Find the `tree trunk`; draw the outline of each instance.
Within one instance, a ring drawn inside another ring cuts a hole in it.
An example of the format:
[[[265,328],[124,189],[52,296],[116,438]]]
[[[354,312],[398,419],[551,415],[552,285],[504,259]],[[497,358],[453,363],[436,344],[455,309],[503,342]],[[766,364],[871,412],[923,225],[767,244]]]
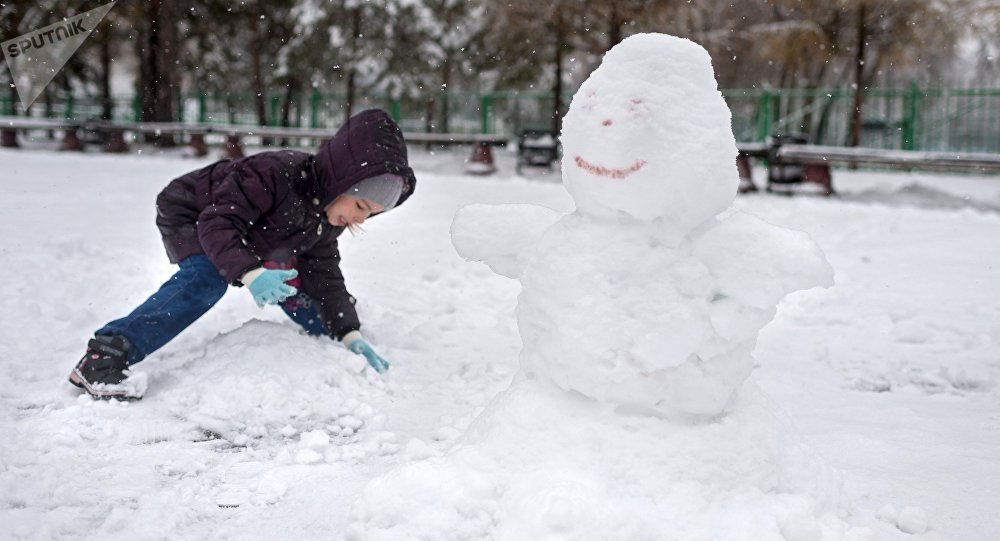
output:
[[[350,11],[351,17],[350,52],[351,58],[347,72],[346,87],[346,97],[345,102],[346,115],[345,120],[351,116],[353,111],[355,98],[356,71],[355,67],[357,63],[358,53],[358,46],[359,36],[361,32],[361,12],[360,8],[355,8]]]
[[[442,62],[441,73],[441,87],[440,87],[442,103],[440,120],[439,124],[441,133],[449,133],[449,118],[450,114],[449,99],[449,93],[451,86],[452,70],[450,56]]]
[[[299,84],[297,79],[293,77],[289,77],[286,81],[286,91],[281,108],[280,117],[280,125],[284,127],[290,127],[291,125],[290,119],[291,115],[292,104],[294,97],[298,91]],[[289,146],[289,139],[283,139],[281,144],[284,146]]]
[[[17,138],[17,130],[9,129],[2,129],[0,132],[0,146],[5,147],[18,147],[19,145]],[[9,110],[2,111],[3,114],[11,116],[17,116],[17,93],[14,84],[9,84]]]
[[[432,94],[427,100],[425,106],[425,132],[430,133],[434,132],[434,121],[435,99]],[[430,150],[433,148],[433,144],[429,140],[426,144],[426,150]]]
[[[18,97],[13,76],[10,72],[6,60],[6,56],[0,59],[0,73],[3,73],[10,78],[10,84],[8,84],[8,100],[0,112],[0,114],[12,116],[17,116],[17,109]],[[5,38],[12,36],[17,32],[18,28],[17,12],[12,9],[7,9],[0,12],[4,16],[0,20],[0,31],[3,31]],[[18,146],[17,137],[17,131],[10,129],[0,129],[0,146],[5,147],[14,147]]]
[[[607,51],[622,41],[623,37],[622,27],[623,21],[618,8],[618,2],[613,0],[610,4],[610,11],[608,37],[608,44]]]
[[[355,97],[355,81],[356,73],[353,67],[347,70],[347,72],[345,106],[345,121],[350,118],[353,112]]]
[[[101,100],[101,118],[104,120],[112,120],[114,106],[111,91],[111,47],[110,36],[105,35],[101,35],[99,45],[100,64],[101,68],[99,81]],[[106,24],[104,32],[110,32],[110,28]]]
[[[147,5],[149,20],[146,36],[140,43],[140,55],[141,119],[147,122],[169,122],[174,120],[174,106],[176,94],[174,60],[176,58],[174,25],[177,17],[175,0],[150,0]],[[171,146],[175,143],[171,135],[146,134],[145,139],[160,146]]]
[[[253,79],[254,107],[258,126],[268,126],[267,109],[267,91],[264,80],[262,64],[263,60],[263,43],[262,30],[260,26],[260,0],[254,2],[255,9],[250,11],[252,19],[251,23],[253,31],[250,50],[252,75]],[[271,144],[270,138],[262,138],[262,144],[267,145]]]
[[[866,23],[867,11],[867,4],[863,0],[858,7],[857,34],[857,44],[854,71],[855,92],[854,97],[854,107],[852,111],[852,119],[849,146],[856,147],[860,145],[863,117],[862,112],[865,86],[864,73],[864,63],[867,38],[867,27]]]
[[[563,74],[562,60],[565,37],[565,25],[561,9],[555,13],[555,36],[554,57],[555,79],[553,83],[553,96],[554,100],[551,126],[554,133],[559,133],[561,129],[562,112]]]

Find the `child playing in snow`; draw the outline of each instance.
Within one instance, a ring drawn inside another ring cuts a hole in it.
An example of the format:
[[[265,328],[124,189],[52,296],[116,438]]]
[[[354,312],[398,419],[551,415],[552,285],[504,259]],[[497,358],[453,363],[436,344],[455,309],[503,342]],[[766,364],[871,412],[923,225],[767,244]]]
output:
[[[170,261],[181,267],[160,289],[128,315],[103,325],[89,342],[86,353],[70,374],[69,381],[97,398],[137,399],[142,397],[126,383],[128,369],[170,341],[220,300],[229,285],[246,286],[258,305],[276,304],[311,336],[325,334],[343,342],[350,351],[364,356],[373,369],[381,373],[390,366],[362,336],[354,298],[348,293],[339,265],[337,238],[345,229],[353,229],[375,214],[386,212],[404,202],[414,191],[416,179],[408,164],[406,146],[400,129],[384,110],[367,110],[354,116],[314,154],[292,150],[270,151],[235,160],[223,160],[175,179],[157,196],[157,223]]]

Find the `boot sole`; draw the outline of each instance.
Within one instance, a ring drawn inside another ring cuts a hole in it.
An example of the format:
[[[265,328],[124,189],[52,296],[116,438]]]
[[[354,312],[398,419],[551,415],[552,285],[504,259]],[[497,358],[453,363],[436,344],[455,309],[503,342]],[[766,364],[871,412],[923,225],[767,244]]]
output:
[[[83,389],[94,398],[99,399],[108,400],[113,399],[125,401],[132,401],[141,400],[141,396],[134,396],[126,394],[124,391],[114,391],[102,389],[98,389],[89,384],[76,367],[71,373],[68,379],[71,384]]]

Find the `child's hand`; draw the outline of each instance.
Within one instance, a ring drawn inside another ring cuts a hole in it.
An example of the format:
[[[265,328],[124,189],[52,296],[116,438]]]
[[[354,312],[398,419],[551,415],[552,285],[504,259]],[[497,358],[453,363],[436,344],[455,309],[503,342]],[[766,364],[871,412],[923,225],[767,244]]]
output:
[[[348,348],[352,353],[363,355],[366,359],[371,367],[377,372],[381,374],[388,370],[390,366],[389,362],[377,354],[371,346],[363,338],[358,338],[351,342]]]
[[[247,286],[258,306],[262,307],[267,304],[276,304],[297,293],[297,289],[284,282],[295,278],[298,274],[296,269],[284,270],[265,269]]]

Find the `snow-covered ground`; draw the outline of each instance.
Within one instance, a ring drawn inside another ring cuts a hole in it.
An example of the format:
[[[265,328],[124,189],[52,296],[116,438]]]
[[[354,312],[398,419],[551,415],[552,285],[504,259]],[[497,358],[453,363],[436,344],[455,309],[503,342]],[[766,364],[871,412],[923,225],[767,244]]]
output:
[[[534,203],[569,212],[573,204],[554,173],[514,177],[512,155],[498,155],[500,173],[489,178],[462,174],[463,152],[416,153],[412,159],[420,181],[415,197],[400,209],[367,224],[365,235],[341,238],[344,271],[369,338],[394,365],[386,376],[373,375],[362,360],[331,341],[306,337],[276,308],[258,310],[246,291],[232,289],[213,311],[135,369],[149,379],[146,397],[137,403],[94,402],[65,381],[93,329],[133,308],[172,273],[153,223],[155,195],[169,179],[209,161],[162,155],[65,154],[44,150],[0,151],[0,297],[3,303],[0,345],[0,539],[271,539],[339,539],[358,518],[351,513],[369,481],[401,466],[446,452],[515,374],[520,343],[513,311],[520,285],[456,255],[448,231],[456,210],[471,203]],[[781,303],[776,319],[761,332],[752,379],[794,424],[804,441],[841,475],[852,524],[871,528],[872,539],[993,540],[1000,527],[995,509],[1000,483],[1000,301],[1000,177],[835,171],[839,199],[743,195],[736,206],[781,226],[807,231],[822,248],[835,270],[835,287],[795,293]],[[459,481],[441,479],[441,491]]]

